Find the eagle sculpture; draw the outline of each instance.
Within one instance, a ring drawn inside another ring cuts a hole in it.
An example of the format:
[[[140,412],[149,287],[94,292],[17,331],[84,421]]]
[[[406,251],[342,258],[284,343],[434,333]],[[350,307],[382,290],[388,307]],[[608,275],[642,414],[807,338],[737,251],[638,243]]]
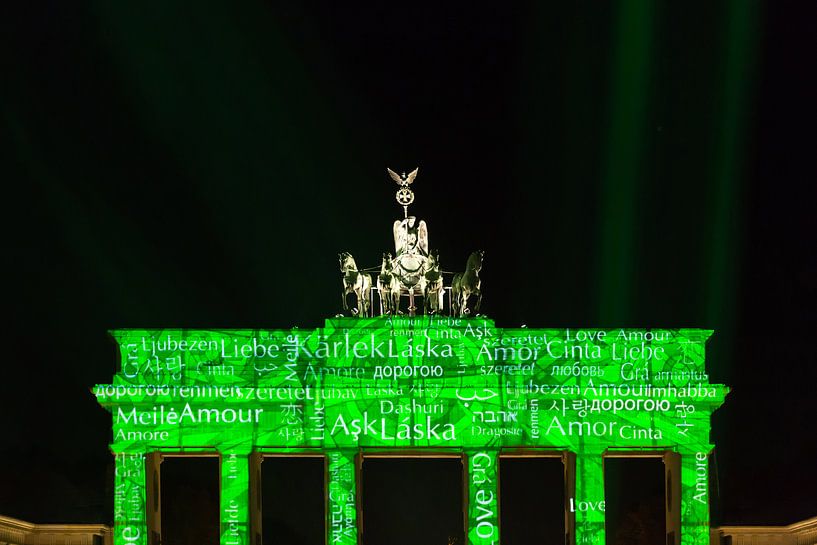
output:
[[[418,173],[419,168],[415,168],[415,170],[411,172],[407,175],[403,172],[402,176],[393,171],[389,168],[386,169],[391,178],[397,183],[402,186],[407,186],[411,184],[414,180]]]

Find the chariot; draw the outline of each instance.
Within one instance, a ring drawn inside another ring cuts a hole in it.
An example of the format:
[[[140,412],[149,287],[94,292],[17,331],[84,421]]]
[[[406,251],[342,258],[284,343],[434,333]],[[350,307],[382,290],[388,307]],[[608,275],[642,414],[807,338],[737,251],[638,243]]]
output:
[[[349,310],[347,295],[354,293],[357,299],[357,306],[350,311],[357,316],[371,316],[373,298],[378,297],[380,314],[402,314],[401,299],[408,298],[407,312],[411,317],[417,312],[416,297],[422,297],[425,314],[443,314],[448,299],[448,312],[453,315],[463,316],[472,313],[467,301],[471,295],[477,297],[473,311],[478,312],[481,299],[481,282],[479,276],[484,252],[474,252],[469,256],[465,272],[456,274],[442,271],[438,254],[429,251],[427,222],[408,215],[408,205],[414,201],[414,194],[408,187],[417,175],[418,169],[407,175],[400,176],[388,168],[389,176],[401,186],[396,195],[397,201],[404,208],[404,219],[394,221],[392,229],[394,240],[394,254],[384,252],[376,282],[372,281],[371,273],[376,272],[376,268],[358,269],[353,257],[345,252],[339,255],[344,288],[343,297],[343,310]],[[454,275],[450,285],[446,286],[444,280],[445,274]]]

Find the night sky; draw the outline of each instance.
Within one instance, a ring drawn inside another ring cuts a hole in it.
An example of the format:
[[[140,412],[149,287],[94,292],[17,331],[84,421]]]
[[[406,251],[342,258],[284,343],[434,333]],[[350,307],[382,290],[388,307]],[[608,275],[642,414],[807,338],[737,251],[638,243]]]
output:
[[[428,222],[430,247],[439,251],[445,270],[462,269],[471,250],[485,249],[483,310],[501,327],[697,327],[716,330],[707,350],[709,377],[734,389],[712,420],[718,483],[712,494],[714,524],[788,524],[817,514],[817,403],[815,399],[816,169],[813,109],[816,95],[814,4],[734,2],[625,3],[609,2],[518,3],[514,10],[472,3],[351,3],[249,2],[209,6],[112,2],[42,2],[4,12],[0,105],[6,286],[0,410],[0,513],[37,522],[111,522],[112,511],[111,419],[88,391],[93,384],[110,382],[118,359],[109,329],[126,327],[313,328],[341,309],[337,252],[350,251],[362,266],[374,266],[392,245],[391,223],[401,215],[385,167],[404,172],[420,166],[412,212]]]

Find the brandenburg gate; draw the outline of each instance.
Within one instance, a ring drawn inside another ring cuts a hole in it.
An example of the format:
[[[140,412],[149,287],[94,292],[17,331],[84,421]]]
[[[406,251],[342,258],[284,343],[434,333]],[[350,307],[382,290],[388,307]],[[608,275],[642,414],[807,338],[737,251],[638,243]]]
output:
[[[357,298],[351,316],[327,319],[322,327],[306,330],[113,330],[121,364],[111,383],[93,387],[99,403],[112,413],[115,460],[114,537],[115,545],[161,545],[161,458],[168,456],[210,455],[220,458],[220,545],[261,545],[261,463],[266,456],[324,456],[327,545],[367,544],[361,509],[360,474],[365,457],[398,456],[460,457],[463,463],[465,537],[470,545],[501,544],[498,478],[503,457],[557,457],[563,463],[565,545],[605,545],[604,463],[610,457],[652,457],[664,460],[666,544],[671,545],[709,545],[709,440],[711,415],[723,402],[728,389],[709,382],[705,367],[705,344],[712,331],[696,329],[557,329],[501,328],[480,314],[482,252],[472,252],[464,271],[445,284],[439,257],[429,249],[427,224],[408,214],[416,169],[408,175],[388,174],[399,186],[396,197],[405,215],[393,224],[394,254],[384,253],[380,269],[359,269],[349,253],[340,254],[344,310],[349,296]],[[416,297],[423,299],[425,315],[417,315]]]

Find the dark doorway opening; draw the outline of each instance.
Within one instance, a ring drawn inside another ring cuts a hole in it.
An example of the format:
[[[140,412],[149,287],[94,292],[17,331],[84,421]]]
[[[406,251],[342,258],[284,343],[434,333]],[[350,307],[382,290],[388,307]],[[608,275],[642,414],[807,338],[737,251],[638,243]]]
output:
[[[366,545],[389,545],[448,544],[464,545],[463,492],[463,467],[461,458],[365,458],[362,467],[362,542]]]
[[[561,458],[547,457],[500,457],[500,508],[501,540],[503,545],[548,545],[565,543],[565,498],[564,467]]]
[[[261,472],[262,543],[270,545],[324,545],[326,540],[325,533],[326,508],[325,495],[325,459],[321,457],[284,457],[273,456],[262,459]]]
[[[606,538],[608,545],[662,545],[666,543],[665,482],[664,464],[661,458],[606,458],[604,462]]]
[[[220,540],[219,475],[219,457],[164,457],[160,467],[161,477],[161,525],[162,545],[218,545]]]

